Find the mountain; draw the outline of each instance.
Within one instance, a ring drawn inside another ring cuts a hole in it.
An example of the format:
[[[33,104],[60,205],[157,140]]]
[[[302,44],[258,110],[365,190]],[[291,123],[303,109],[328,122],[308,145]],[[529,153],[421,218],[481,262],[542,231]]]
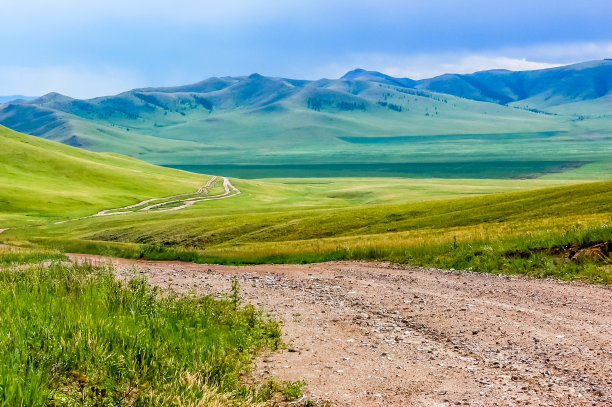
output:
[[[369,81],[401,86],[410,88],[414,87],[418,82],[408,78],[395,78],[385,74],[379,72],[373,71],[369,71],[361,69],[356,69],[351,71],[344,75],[341,79],[346,80],[354,80]]]
[[[11,95],[7,96],[0,96],[0,104],[5,103],[11,102],[17,100],[32,100],[37,98],[37,97],[18,95]]]
[[[42,217],[73,217],[89,215],[100,210],[130,204],[147,198],[168,196],[173,194],[192,191],[202,184],[203,177],[181,171],[159,167],[128,157],[115,154],[104,154],[92,152],[16,132],[0,125],[0,185],[0,227],[9,227],[15,223],[21,224],[35,221]]]
[[[601,99],[609,101],[609,97],[612,93],[612,60],[600,60],[548,69],[517,72],[505,70],[495,70],[478,72],[466,75],[454,74],[448,74],[429,79],[418,81],[414,87],[421,89],[449,94],[470,99],[556,112],[555,107],[570,103]],[[604,112],[610,113],[607,107]]]
[[[31,101],[14,101],[0,106],[0,123],[19,131],[95,151],[112,151],[140,158],[153,163],[172,166],[229,166],[362,164],[376,166],[389,163],[513,161],[554,161],[570,167],[603,160],[610,146],[609,129],[611,61],[596,61],[538,71],[515,72],[499,70],[463,75],[449,75],[418,81],[357,69],[336,80],[324,79],[312,81],[267,77],[257,74],[248,76],[212,78],[185,86],[136,89],[116,95],[80,100],[57,94],[49,94]]]

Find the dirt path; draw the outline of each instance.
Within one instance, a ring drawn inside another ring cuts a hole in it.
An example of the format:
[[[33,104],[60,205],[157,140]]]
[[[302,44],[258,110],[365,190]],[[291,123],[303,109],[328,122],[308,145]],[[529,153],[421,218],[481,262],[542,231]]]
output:
[[[500,406],[532,405],[537,406],[612,406],[612,290],[608,287],[399,266],[376,263],[331,263],[307,265],[269,265],[237,267],[171,262],[135,261],[112,259],[120,275],[128,275],[137,270],[146,274],[152,283],[179,292],[224,293],[229,291],[231,275],[238,275],[245,301],[263,306],[284,321],[284,333],[289,349],[260,359],[256,374],[263,377],[272,375],[284,380],[304,380],[308,381],[307,395],[314,400],[330,400],[337,406],[451,406],[459,405]],[[76,261],[104,261],[100,256],[70,255]]]
[[[208,195],[208,190],[219,177],[214,175],[205,185],[199,187],[195,194],[204,194],[200,197],[194,195],[194,193],[181,194],[167,197],[147,199],[138,203],[123,207],[103,210],[93,215],[72,219],[55,222],[55,224],[59,224],[96,217],[125,214],[144,211],[153,212],[162,212],[180,210],[199,202],[229,198],[242,193],[231,183],[227,177],[222,177],[224,192],[218,195]],[[181,203],[181,205],[168,208],[157,209],[165,205]],[[140,208],[143,204],[148,206]],[[162,201],[158,203],[152,203],[157,201]]]
[[[6,231],[7,230],[9,229],[5,228],[4,229],[0,229],[0,234]]]

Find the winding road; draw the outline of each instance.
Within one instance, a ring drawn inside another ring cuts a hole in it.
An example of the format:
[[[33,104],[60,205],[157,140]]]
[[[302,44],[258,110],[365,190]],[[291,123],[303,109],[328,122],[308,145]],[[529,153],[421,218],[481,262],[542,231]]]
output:
[[[204,185],[199,187],[195,193],[188,193],[159,198],[153,198],[142,201],[138,203],[123,207],[103,210],[93,215],[72,219],[55,222],[55,224],[59,224],[96,217],[125,214],[140,212],[161,212],[174,211],[186,208],[199,202],[229,198],[241,194],[241,191],[233,185],[227,177],[222,177],[224,192],[217,195],[207,195],[209,190],[220,177],[214,176]],[[166,208],[169,205],[173,206]]]

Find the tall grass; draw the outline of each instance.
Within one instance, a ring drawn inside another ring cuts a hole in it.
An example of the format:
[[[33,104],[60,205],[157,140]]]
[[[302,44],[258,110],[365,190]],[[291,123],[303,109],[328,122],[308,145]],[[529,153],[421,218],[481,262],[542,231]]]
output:
[[[165,295],[142,279],[117,281],[110,269],[81,265],[68,265],[56,262],[49,265],[35,264],[28,267],[0,268],[0,406],[31,406],[108,405],[161,406],[250,405],[262,399],[262,394],[241,382],[241,375],[251,367],[254,353],[263,348],[277,348],[280,343],[280,329],[277,323],[265,317],[252,306],[236,306],[236,299],[189,296],[178,297]]]
[[[513,231],[512,227],[502,228],[494,233],[482,234],[479,229],[455,229],[439,231],[429,231],[423,236],[402,236],[396,233],[355,238],[350,237],[283,242],[264,242],[257,244],[204,249],[148,244],[71,240],[39,240],[40,244],[59,247],[67,251],[146,260],[174,260],[201,263],[240,265],[272,263],[289,263],[296,264],[348,260],[385,261],[415,265],[445,268],[464,269],[481,272],[528,275],[534,277],[549,277],[567,280],[579,280],[592,283],[612,284],[611,259],[606,260],[585,258],[580,261],[570,261],[568,254],[560,253],[556,248],[571,245],[575,247],[587,246],[601,242],[612,241],[612,227],[607,221],[588,225],[545,229],[528,226],[534,232]]]
[[[342,208],[312,209],[278,208],[269,212],[255,210],[215,212],[211,214],[203,208],[144,219],[138,216],[126,215],[120,218],[90,219],[70,225],[55,225],[50,227],[6,232],[3,238],[34,242],[44,247],[76,252],[156,260],[179,260],[203,263],[240,264],[265,263],[305,263],[335,260],[377,260],[488,272],[519,274],[603,283],[610,283],[609,259],[584,259],[580,262],[571,261],[554,247],[568,245],[580,246],[612,240],[612,182],[600,182],[537,190],[440,201],[394,205],[363,205]]]

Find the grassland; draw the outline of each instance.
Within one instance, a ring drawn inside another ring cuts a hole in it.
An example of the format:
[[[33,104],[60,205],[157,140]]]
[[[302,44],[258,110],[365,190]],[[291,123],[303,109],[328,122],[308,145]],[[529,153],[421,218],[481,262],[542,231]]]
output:
[[[0,248],[0,404],[14,406],[132,405],[139,406],[250,406],[261,405],[278,391],[286,390],[273,382],[247,386],[241,376],[251,369],[254,354],[263,349],[275,349],[281,345],[279,325],[251,306],[241,306],[237,287],[224,298],[164,295],[141,278],[135,276],[129,280],[117,280],[109,268],[60,263],[62,255],[58,252]],[[287,383],[287,390],[296,391],[296,383]]]
[[[9,170],[3,174],[7,187],[3,192],[2,226],[11,228],[0,235],[0,240],[8,244],[27,247],[33,244],[43,248],[134,257],[226,263],[301,262],[348,259],[381,260],[454,268],[471,268],[476,271],[515,273],[603,282],[611,280],[604,258],[570,261],[571,254],[593,244],[610,241],[611,182],[579,183],[580,179],[564,180],[552,176],[524,180],[363,178],[304,178],[296,179],[232,180],[242,193],[229,199],[206,201],[178,211],[155,213],[140,212],[89,218],[62,223],[57,222],[94,214],[103,209],[129,205],[164,194],[193,192],[204,181],[198,175],[155,167],[132,159],[111,155],[91,153],[4,130],[4,135],[13,154],[24,156],[19,162],[7,158],[1,162]],[[213,185],[211,193],[219,192],[220,185]],[[20,189],[23,183],[30,188]]]
[[[38,223],[58,218],[87,216],[102,209],[122,206],[144,199],[194,191],[207,180],[206,176],[158,167],[122,155],[94,153],[16,132],[0,126],[0,180],[2,184],[0,191],[0,224],[3,228]]]
[[[236,182],[243,194],[230,200],[211,202],[171,214],[135,214],[85,220],[61,225],[50,225],[24,230],[7,231],[0,239],[17,242],[28,241],[47,247],[59,247],[67,251],[87,252],[136,258],[165,259],[236,264],[292,262],[296,263],[332,260],[381,260],[479,271],[523,274],[608,283],[611,276],[604,259],[569,260],[570,251],[611,240],[612,182],[602,182],[453,199],[385,205],[385,199],[406,200],[406,191],[386,190],[368,203],[368,194],[358,188],[351,191],[347,186],[339,202],[336,195],[318,201],[295,192],[302,189],[301,184],[291,185],[295,195],[288,194],[286,185],[265,189],[274,183]],[[311,184],[310,191],[329,191],[326,185]],[[457,194],[457,185],[448,180],[448,195]],[[483,191],[502,187],[483,183]],[[531,180],[524,180],[524,187],[534,187]],[[417,190],[423,200],[429,192]]]

